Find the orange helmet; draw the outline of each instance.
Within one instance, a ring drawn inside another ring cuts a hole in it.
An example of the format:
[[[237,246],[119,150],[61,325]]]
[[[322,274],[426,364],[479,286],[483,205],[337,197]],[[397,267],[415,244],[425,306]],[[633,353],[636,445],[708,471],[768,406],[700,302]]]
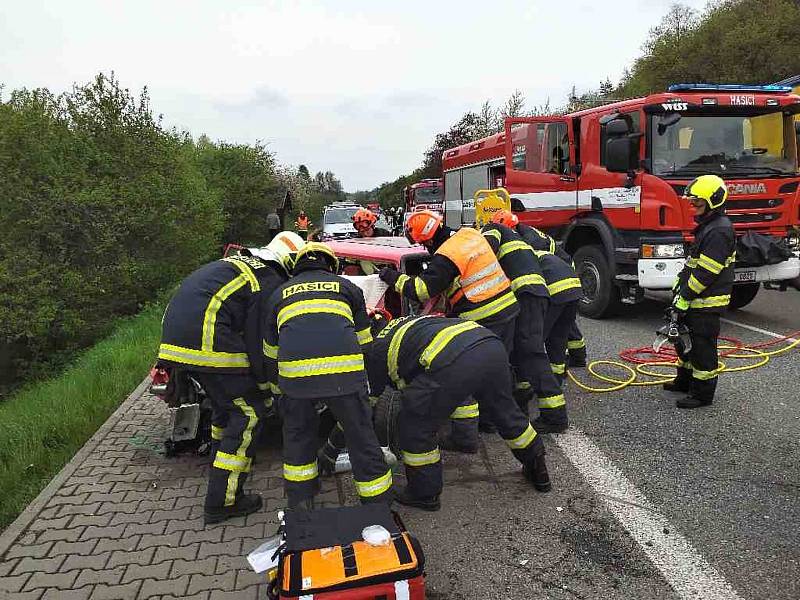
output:
[[[414,212],[408,219],[406,226],[406,235],[413,243],[421,243],[431,240],[441,225],[443,220],[441,215],[435,212],[428,210]]]
[[[368,227],[374,225],[377,220],[377,216],[369,209],[360,208],[352,217],[353,224],[355,229],[359,229],[363,227]]]
[[[494,213],[492,217],[491,222],[495,224],[500,224],[510,228],[514,228],[519,222],[519,218],[515,214],[510,211],[506,210],[501,210]]]

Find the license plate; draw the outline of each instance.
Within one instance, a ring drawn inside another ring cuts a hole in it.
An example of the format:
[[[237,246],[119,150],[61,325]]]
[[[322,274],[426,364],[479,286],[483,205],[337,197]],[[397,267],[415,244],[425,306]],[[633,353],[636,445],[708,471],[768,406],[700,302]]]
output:
[[[735,282],[756,282],[756,271],[741,271],[735,273]]]

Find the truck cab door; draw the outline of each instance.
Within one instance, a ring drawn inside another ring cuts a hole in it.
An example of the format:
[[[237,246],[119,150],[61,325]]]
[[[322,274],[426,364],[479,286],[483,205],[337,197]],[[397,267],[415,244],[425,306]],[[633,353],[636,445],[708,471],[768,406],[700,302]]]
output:
[[[575,154],[574,135],[571,122],[564,117],[527,117],[505,119],[505,184],[512,197],[512,210],[517,213],[521,221],[539,227],[555,227],[566,224],[577,213],[578,205],[577,178],[575,172]]]

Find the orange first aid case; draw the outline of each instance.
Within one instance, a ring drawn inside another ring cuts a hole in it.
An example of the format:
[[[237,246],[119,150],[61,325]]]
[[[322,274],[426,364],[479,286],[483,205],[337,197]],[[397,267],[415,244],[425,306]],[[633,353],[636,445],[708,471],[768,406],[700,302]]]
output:
[[[284,600],[425,600],[424,557],[418,541],[405,528],[397,515],[384,504],[368,505],[311,511],[292,511],[286,515],[286,548],[280,561],[275,596]],[[389,531],[390,541],[387,545],[373,546],[362,539],[362,530],[371,525],[380,525]]]

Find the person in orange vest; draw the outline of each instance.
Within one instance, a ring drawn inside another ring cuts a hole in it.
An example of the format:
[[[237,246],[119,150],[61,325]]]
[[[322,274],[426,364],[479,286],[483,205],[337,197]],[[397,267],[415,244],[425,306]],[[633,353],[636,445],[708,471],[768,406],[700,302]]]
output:
[[[421,303],[441,293],[445,293],[449,304],[448,315],[479,323],[494,333],[503,343],[508,354],[512,351],[516,317],[519,313],[519,307],[510,283],[489,244],[480,232],[471,228],[463,228],[457,231],[445,226],[441,214],[424,209],[411,215],[405,226],[406,235],[412,243],[422,244],[433,256],[423,273],[415,277],[400,273],[388,266],[380,271],[380,278],[402,295]],[[478,405],[474,400],[457,408],[452,415],[453,430],[450,439],[443,442],[442,447],[471,453],[477,451],[478,441],[476,423],[480,413]],[[491,423],[481,420],[480,429],[487,432],[496,430]]]
[[[308,235],[308,231],[312,224],[309,219],[305,212],[301,210],[295,222],[295,226],[299,235],[306,241]]]

